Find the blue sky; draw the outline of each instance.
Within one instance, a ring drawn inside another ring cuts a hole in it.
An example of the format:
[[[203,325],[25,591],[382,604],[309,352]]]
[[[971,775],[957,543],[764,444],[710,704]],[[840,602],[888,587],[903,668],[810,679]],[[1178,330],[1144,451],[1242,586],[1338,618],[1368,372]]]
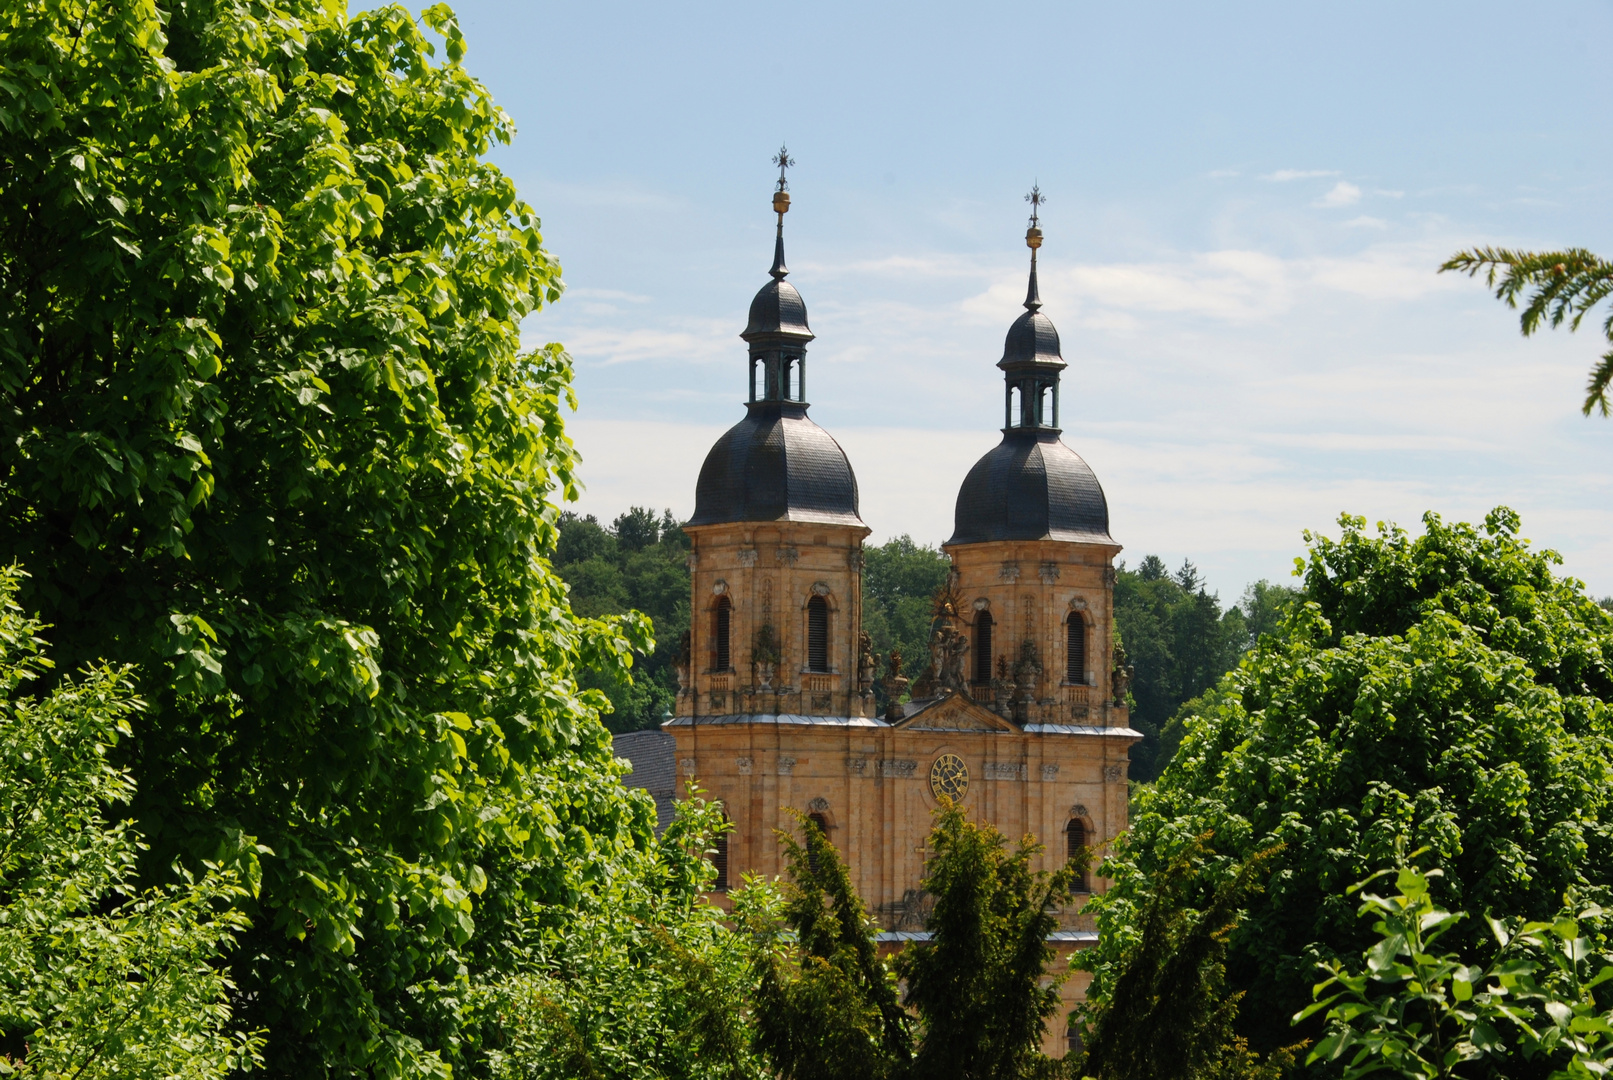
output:
[[[1522,340],[1513,317],[1477,283],[1433,272],[1448,253],[1477,243],[1612,250],[1612,6],[1604,2],[1553,4],[1549,21],[1503,4],[935,4],[679,5],[500,3],[455,4],[471,46],[466,63],[518,123],[519,139],[495,156],[543,218],[546,242],[564,264],[567,296],[526,325],[529,342],[564,341],[576,359],[581,407],[572,423],[588,489],[580,508],[608,520],[633,503],[691,512],[696,472],[711,442],[742,415],[744,313],[771,260],[770,156],[785,139],[796,159],[786,233],[790,264],[818,337],[809,351],[812,415],[847,448],[875,543],[904,532],[934,544],[948,536],[958,483],[999,437],[1001,338],[1024,296],[1024,193],[1035,180],[1047,193],[1041,291],[1064,344],[1064,436],[1103,481],[1123,558],[1193,559],[1227,600],[1255,578],[1286,579],[1306,528],[1329,531],[1341,510],[1415,527],[1424,509],[1471,521],[1504,502],[1599,595],[1613,593],[1613,422],[1579,416],[1583,378],[1604,346],[1595,328]]]

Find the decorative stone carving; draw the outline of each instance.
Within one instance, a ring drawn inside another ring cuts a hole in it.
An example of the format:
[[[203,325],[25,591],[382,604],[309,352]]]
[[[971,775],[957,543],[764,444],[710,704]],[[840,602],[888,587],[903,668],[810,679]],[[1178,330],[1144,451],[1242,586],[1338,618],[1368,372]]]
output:
[[[1056,764],[1044,764],[1041,768],[1041,776],[1044,783],[1054,782],[1057,778],[1059,771],[1059,766]]]
[[[779,546],[776,551],[776,558],[779,564],[787,566],[794,566],[798,562],[799,556],[798,548],[791,546]]]
[[[886,720],[892,722],[902,719],[903,713],[900,698],[910,685],[910,680],[902,674],[902,659],[899,649],[893,648],[889,659],[887,673],[880,681],[886,691],[887,699]]]
[[[736,768],[739,774],[748,776],[752,774],[753,766],[753,759],[749,757],[739,757],[735,759]]]
[[[855,572],[863,572],[866,562],[864,554],[861,548],[852,548],[847,555],[847,562],[848,568]]]
[[[846,766],[849,773],[858,776],[865,776],[869,758],[862,756],[852,756],[845,759]]]
[[[879,773],[882,777],[899,778],[910,778],[916,770],[917,762],[913,760],[885,759],[879,762]]]
[[[1103,771],[1104,780],[1111,783],[1120,781],[1123,777],[1126,768],[1121,763],[1112,763],[1104,766]]]
[[[797,760],[792,757],[781,757],[777,759],[777,767],[778,775],[785,776],[792,775]]]
[[[744,567],[753,567],[757,560],[757,551],[753,548],[742,548],[738,551],[737,558],[740,565]]]
[[[699,558],[698,551],[692,548],[686,557],[686,567],[692,571],[698,566]]]
[[[1025,779],[1027,767],[1024,763],[1004,762],[988,762],[983,765],[983,776],[987,779],[992,779],[1016,781]]]
[[[1112,566],[1105,566],[1103,570],[1103,578],[1105,585],[1111,588],[1117,583],[1117,570]]]
[[[968,689],[965,661],[969,648],[968,638],[959,628],[958,612],[962,606],[961,598],[950,585],[935,597],[930,640],[931,663],[929,669],[914,687],[914,696],[920,698],[929,698],[953,691],[966,693]]]
[[[764,623],[756,632],[752,650],[753,681],[763,691],[771,691],[776,666],[781,660],[780,650],[776,632],[772,626]]]
[[[689,694],[693,687],[691,671],[692,664],[691,643],[691,632],[687,629],[682,632],[679,641],[679,645],[675,660],[675,669],[678,682],[678,695],[683,696]]]
[[[1038,573],[1042,582],[1047,585],[1051,585],[1059,579],[1061,573],[1060,568],[1055,562],[1042,562],[1039,567]]]
[[[1087,601],[1083,598],[1078,596],[1071,599],[1068,606],[1071,610],[1078,611],[1085,611],[1088,607]]]
[[[858,665],[858,692],[860,697],[866,699],[871,695],[875,676],[876,662],[872,649],[871,636],[865,631],[859,631]]]
[[[712,586],[712,593],[717,596],[721,596],[727,593],[729,588],[725,580],[721,579],[717,579]]]
[[[826,798],[820,796],[812,799],[809,803],[809,810],[816,813],[825,813],[830,809],[830,804]]]
[[[811,697],[811,708],[814,710],[827,710],[833,707],[833,695],[830,693],[814,693]]]
[[[1072,719],[1084,720],[1089,718],[1090,712],[1089,706],[1082,704],[1072,704],[1070,708],[1070,715]]]
[[[1000,580],[1012,583],[1017,583],[1020,577],[1020,569],[1017,562],[1006,561],[1001,564],[998,576]]]
[[[685,775],[693,775],[696,767],[696,760],[693,758],[684,758],[679,761],[680,771]]]
[[[988,598],[982,597],[976,599],[973,603],[973,609],[978,612],[987,610],[990,606],[990,602]]]
[[[811,587],[811,593],[816,596],[821,597],[828,597],[832,591],[830,585],[822,581],[816,581]]]
[[[1014,705],[1015,719],[1022,723],[1031,722],[1031,710],[1036,700],[1036,692],[1043,669],[1034,640],[1027,637],[1021,644],[1019,658],[1014,668],[1015,701]]]
[[[1090,819],[1090,815],[1087,807],[1083,804],[1074,804],[1070,810],[1070,815],[1075,818]]]
[[[1111,688],[1113,701],[1116,705],[1124,705],[1135,671],[1134,667],[1126,662],[1128,658],[1123,646],[1117,644],[1114,650]]]

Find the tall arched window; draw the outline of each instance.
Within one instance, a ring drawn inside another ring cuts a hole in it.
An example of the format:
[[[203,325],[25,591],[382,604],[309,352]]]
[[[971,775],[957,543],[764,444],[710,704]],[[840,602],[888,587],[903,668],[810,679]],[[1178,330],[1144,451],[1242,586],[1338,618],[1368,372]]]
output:
[[[826,816],[821,813],[813,813],[808,816],[809,823],[817,828],[827,843],[828,823]],[[809,844],[808,848],[809,856],[809,868],[815,875],[819,869],[819,861],[812,851]]]
[[[975,620],[974,655],[974,681],[978,683],[988,683],[992,676],[992,643],[993,621],[990,611],[980,611]]]
[[[728,596],[724,595],[718,599],[714,614],[715,670],[724,671],[731,669],[730,635],[732,606]]]
[[[1081,820],[1072,818],[1068,823],[1066,828],[1067,850],[1067,860],[1075,860],[1087,845],[1087,829]],[[1087,873],[1083,868],[1075,885],[1076,892],[1088,892]]]
[[[815,595],[808,601],[808,671],[825,672],[830,671],[828,642],[829,620],[828,604],[824,597]]]
[[[1066,678],[1067,682],[1084,684],[1086,680],[1085,657],[1085,623],[1079,612],[1071,611],[1067,621],[1067,665]]]

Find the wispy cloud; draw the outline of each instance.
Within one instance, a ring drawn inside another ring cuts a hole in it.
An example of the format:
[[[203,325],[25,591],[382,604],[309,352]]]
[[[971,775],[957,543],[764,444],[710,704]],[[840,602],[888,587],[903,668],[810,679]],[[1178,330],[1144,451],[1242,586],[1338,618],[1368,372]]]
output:
[[[1297,180],[1330,177],[1339,175],[1338,170],[1305,170],[1283,169],[1261,176],[1260,179],[1275,182],[1289,182]]]
[[[1319,207],[1332,208],[1352,205],[1360,200],[1362,192],[1359,187],[1346,181],[1341,180],[1325,194],[1312,204]]]

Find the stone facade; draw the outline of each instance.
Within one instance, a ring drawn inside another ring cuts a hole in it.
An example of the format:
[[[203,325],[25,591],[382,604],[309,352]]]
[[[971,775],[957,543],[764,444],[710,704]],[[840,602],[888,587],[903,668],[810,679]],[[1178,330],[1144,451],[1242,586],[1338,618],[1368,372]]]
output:
[[[871,672],[859,681],[861,614],[862,542],[869,531],[865,526],[788,521],[690,526],[692,584],[691,625],[686,664],[680,665],[680,691],[676,716],[689,718],[749,714],[860,717],[872,715]],[[808,651],[810,607],[816,597],[827,609],[827,670],[810,670]],[[727,667],[719,667],[719,625],[722,608],[727,608]]]

